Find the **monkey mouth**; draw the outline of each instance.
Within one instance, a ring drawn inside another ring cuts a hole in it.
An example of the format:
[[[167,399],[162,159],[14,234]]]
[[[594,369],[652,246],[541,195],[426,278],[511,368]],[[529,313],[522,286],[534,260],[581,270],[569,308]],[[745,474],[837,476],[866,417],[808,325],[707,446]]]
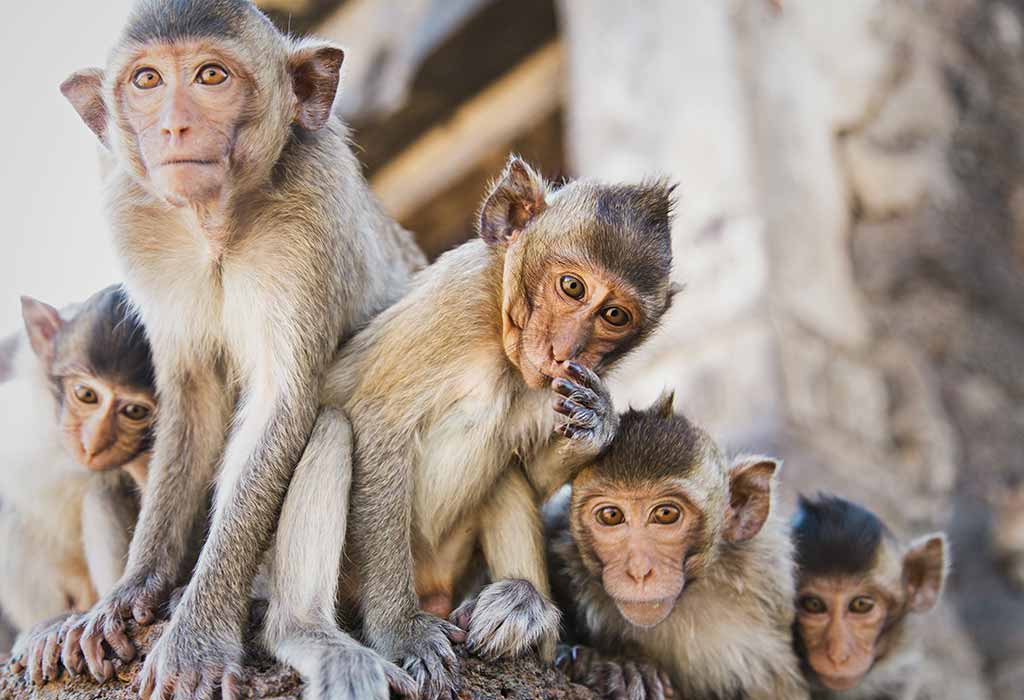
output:
[[[210,166],[219,164],[219,160],[189,159],[182,158],[180,159],[169,159],[161,163],[160,167],[179,165],[191,165]]]
[[[619,611],[627,621],[636,626],[643,628],[650,628],[656,626],[666,619],[673,610],[675,602],[675,598],[665,598],[646,601],[633,601],[616,599],[615,604]]]
[[[864,674],[840,675],[826,675],[816,671],[817,680],[821,685],[830,690],[840,691],[852,689],[859,684]]]

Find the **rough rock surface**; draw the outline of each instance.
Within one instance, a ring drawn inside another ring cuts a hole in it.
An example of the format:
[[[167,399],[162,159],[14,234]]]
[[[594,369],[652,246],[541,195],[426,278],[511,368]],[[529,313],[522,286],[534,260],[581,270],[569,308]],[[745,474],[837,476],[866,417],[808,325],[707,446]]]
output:
[[[496,663],[488,663],[462,654],[462,685],[459,700],[597,700],[595,696],[582,687],[571,683],[557,670],[545,667],[532,658]],[[24,674],[13,674],[5,658],[0,657],[0,700],[137,700],[138,696],[132,689],[132,684],[141,667],[139,659],[117,668],[117,678],[101,686],[88,677],[63,678],[38,688],[25,682]],[[300,700],[302,684],[297,674],[260,654],[252,654],[246,659],[241,694],[242,699]],[[143,655],[158,637],[163,624],[142,630],[137,637]]]

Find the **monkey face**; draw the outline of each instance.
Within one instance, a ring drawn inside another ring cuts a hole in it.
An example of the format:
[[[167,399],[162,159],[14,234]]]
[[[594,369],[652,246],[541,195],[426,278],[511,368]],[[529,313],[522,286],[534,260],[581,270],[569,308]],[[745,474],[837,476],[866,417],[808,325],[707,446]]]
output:
[[[815,577],[803,582],[798,593],[797,604],[797,627],[807,664],[821,686],[834,690],[846,690],[857,686],[875,663],[878,644],[892,605],[889,595],[859,577]]]
[[[643,322],[637,292],[608,272],[591,265],[551,262],[540,276],[531,300],[531,311],[522,323],[509,330],[514,335],[510,357],[518,367],[527,385],[534,388],[546,387],[554,378],[567,378],[567,363],[576,362],[592,369],[598,369],[606,357],[635,337]]]
[[[581,522],[582,532],[599,564],[602,585],[621,613],[632,624],[645,628],[656,626],[669,616],[684,588],[687,577],[687,557],[701,533],[701,512],[691,506],[684,493],[675,489],[645,490],[607,488],[586,497],[574,508]]]
[[[236,136],[251,88],[247,77],[236,62],[215,43],[198,41],[150,45],[127,63],[115,88],[119,110],[136,139],[143,176],[159,196],[173,204],[200,204],[216,199],[220,194],[229,172]]]
[[[151,430],[155,413],[155,403],[151,393],[114,384],[92,375],[73,375],[65,378],[62,385],[63,397],[61,404],[60,425],[65,447],[79,463],[94,471],[101,471],[121,467],[147,449],[151,441]]]

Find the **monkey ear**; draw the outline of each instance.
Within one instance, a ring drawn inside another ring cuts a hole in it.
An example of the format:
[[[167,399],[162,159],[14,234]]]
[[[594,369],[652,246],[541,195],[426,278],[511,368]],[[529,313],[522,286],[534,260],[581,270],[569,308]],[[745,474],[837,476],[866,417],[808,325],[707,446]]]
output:
[[[652,405],[650,411],[659,418],[666,419],[671,418],[674,414],[674,399],[675,391],[671,389],[665,388],[660,395]]]
[[[758,534],[767,520],[771,505],[773,479],[780,463],[773,459],[758,456],[737,458],[729,470],[730,488],[730,502],[727,510],[723,536],[726,542],[735,543],[747,541]]]
[[[481,208],[479,223],[479,233],[482,239],[490,245],[511,242],[525,229],[530,222],[546,208],[547,185],[541,176],[534,171],[526,162],[514,154],[509,160],[502,174],[492,187]]]
[[[302,128],[311,131],[316,131],[324,127],[329,119],[340,80],[340,69],[344,59],[344,50],[331,44],[318,42],[301,44],[292,50],[288,63],[288,68],[292,81],[292,88],[298,102],[295,120]]]
[[[87,68],[74,73],[65,80],[60,86],[60,91],[72,105],[86,124],[97,136],[106,147],[107,112],[103,97],[102,87],[105,73],[99,68]]]
[[[910,611],[924,614],[934,608],[940,598],[948,570],[947,545],[946,536],[942,533],[934,533],[915,540],[910,546],[903,559],[903,569],[902,578]]]
[[[27,296],[22,296],[21,301],[24,323],[33,351],[46,364],[50,364],[55,354],[55,338],[65,323],[55,308],[43,302]]]

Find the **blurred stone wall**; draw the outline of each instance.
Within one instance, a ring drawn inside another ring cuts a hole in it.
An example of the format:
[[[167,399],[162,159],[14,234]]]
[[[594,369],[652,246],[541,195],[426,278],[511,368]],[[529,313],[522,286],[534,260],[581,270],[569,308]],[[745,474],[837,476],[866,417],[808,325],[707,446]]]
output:
[[[1024,605],[999,568],[992,538],[1019,522],[1002,547],[1024,547],[1024,497],[1006,500],[1007,486],[1024,478],[1024,120],[1023,3],[970,0],[785,0],[780,11],[767,1],[656,0],[625,16],[615,0],[562,0],[569,55],[568,139],[571,165],[581,174],[621,180],[662,172],[681,183],[675,236],[676,276],[686,286],[661,334],[621,373],[617,391],[622,400],[644,405],[665,385],[677,386],[681,405],[735,449],[773,450],[786,459],[783,476],[789,504],[797,491],[833,490],[868,504],[906,535],[948,528],[954,543],[954,573],[946,607],[931,620],[925,694],[934,698],[1024,698]]]

